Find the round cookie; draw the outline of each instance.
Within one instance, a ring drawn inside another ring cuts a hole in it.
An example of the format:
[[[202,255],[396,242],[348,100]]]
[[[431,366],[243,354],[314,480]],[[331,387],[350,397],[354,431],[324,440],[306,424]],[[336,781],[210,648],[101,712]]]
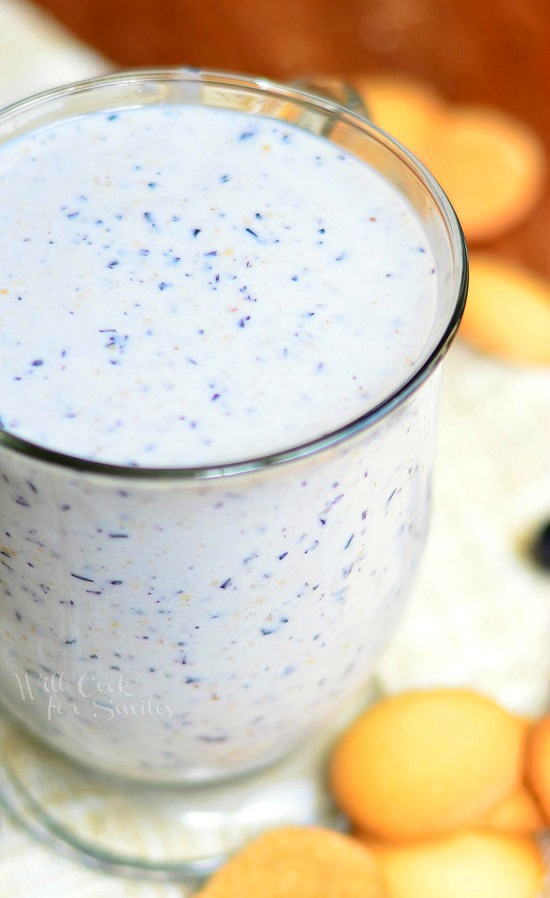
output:
[[[527,746],[526,767],[526,777],[539,803],[547,822],[550,823],[550,714],[539,720],[532,728]]]
[[[527,837],[471,831],[412,845],[394,846],[369,844],[381,866],[392,898],[539,898],[544,872],[542,858],[534,840]]]
[[[447,193],[456,210],[468,240],[473,241],[484,241],[495,238],[523,220],[542,196],[546,164],[544,148],[537,136],[524,124],[495,109],[481,106],[459,106],[450,109],[448,114],[439,123],[423,160]]]
[[[399,141],[422,160],[445,111],[445,103],[431,86],[421,81],[412,80],[404,75],[362,75],[351,79],[366,105],[369,117],[377,125]]]
[[[352,838],[318,827],[283,827],[262,835],[225,864],[210,880],[195,898],[389,898],[377,863],[368,849]]]
[[[492,808],[477,821],[476,826],[481,829],[520,834],[533,834],[545,828],[545,822],[542,814],[531,792],[523,786]]]
[[[526,730],[524,721],[507,712],[490,699],[465,689],[436,689],[403,693],[380,701],[357,720],[338,743],[333,755],[330,774],[333,792],[338,803],[359,829],[390,841],[419,839],[445,833],[474,822],[484,813],[520,787]]]
[[[485,253],[472,253],[470,257],[470,283],[468,300],[460,328],[460,334],[479,348],[514,362],[537,365],[550,365],[550,283],[519,265],[493,254]]]

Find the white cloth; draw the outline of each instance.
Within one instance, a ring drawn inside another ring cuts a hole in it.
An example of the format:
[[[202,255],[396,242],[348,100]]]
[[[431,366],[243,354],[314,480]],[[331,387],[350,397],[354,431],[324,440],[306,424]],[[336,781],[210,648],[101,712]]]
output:
[[[537,714],[546,707],[550,681],[550,576],[537,571],[527,558],[524,546],[533,528],[550,514],[550,371],[511,366],[476,354],[457,342],[447,360],[431,533],[415,594],[398,634],[378,666],[378,678],[384,691],[439,684],[470,685],[494,696],[513,709],[525,714]],[[108,61],[74,39],[50,17],[22,0],[0,0],[0,106],[53,85],[109,71]],[[145,884],[105,876],[52,853],[3,817],[0,835],[0,898],[176,898],[183,896],[180,886]]]

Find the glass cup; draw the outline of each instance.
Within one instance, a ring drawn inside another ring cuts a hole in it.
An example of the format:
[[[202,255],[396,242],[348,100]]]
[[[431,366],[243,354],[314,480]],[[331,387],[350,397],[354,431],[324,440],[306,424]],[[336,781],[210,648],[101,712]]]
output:
[[[376,168],[406,196],[423,223],[437,261],[438,295],[436,316],[419,361],[383,402],[346,426],[282,453],[220,466],[188,469],[151,469],[116,466],[73,458],[0,432],[0,529],[2,533],[0,631],[0,695],[4,708],[1,785],[3,802],[36,834],[90,860],[117,869],[196,883],[244,840],[271,825],[284,822],[335,822],[335,813],[323,786],[322,767],[330,740],[362,700],[376,658],[390,637],[408,596],[426,537],[438,407],[440,363],[456,332],[465,301],[467,270],[463,236],[450,204],[429,174],[408,152],[365,119],[331,101],[261,79],[177,69],[126,73],[63,87],[19,103],[0,114],[1,142],[62,120],[95,111],[163,103],[215,106],[291,122],[343,147]]]

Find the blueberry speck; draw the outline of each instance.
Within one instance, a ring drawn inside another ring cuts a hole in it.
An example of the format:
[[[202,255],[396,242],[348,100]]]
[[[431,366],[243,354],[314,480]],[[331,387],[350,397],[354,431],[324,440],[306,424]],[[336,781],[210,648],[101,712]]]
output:
[[[154,220],[152,213],[148,211],[147,211],[143,213],[143,217],[148,224],[155,230],[157,230],[157,226]]]
[[[107,267],[110,269],[112,269],[119,265],[120,264],[118,260],[114,260],[109,263],[108,263]]]
[[[156,189],[158,186],[159,185],[155,182],[149,182],[147,186],[151,189]]]
[[[220,589],[224,590],[228,588],[231,584],[232,582],[231,578],[227,578],[220,586]]]
[[[531,553],[534,560],[543,570],[550,571],[550,520],[543,525],[537,533],[532,545]]]
[[[258,234],[251,229],[251,228],[248,227],[244,230],[248,233],[253,237],[256,239],[258,238]]]
[[[112,113],[107,116],[107,120],[109,121],[113,121],[118,119],[118,117],[119,117],[117,113]]]
[[[194,239],[195,238],[201,233],[201,229],[200,228],[196,228],[192,231]]]
[[[39,367],[43,365],[43,360],[41,359],[36,359],[31,363],[33,367]]]
[[[231,177],[227,174],[223,174],[219,179],[220,184],[221,183],[225,183],[229,182],[230,178]]]
[[[278,556],[279,560],[283,560],[288,554],[288,552],[284,552]]]
[[[239,138],[239,141],[246,141],[250,139],[250,138],[254,136],[254,132],[252,131],[245,131],[240,134]]]
[[[243,328],[247,325],[245,324],[250,320],[250,316],[246,316],[243,318],[238,320],[238,326],[239,328]]]
[[[171,286],[171,284],[167,282],[160,282],[158,285],[158,289],[161,291],[163,291],[167,289]]]

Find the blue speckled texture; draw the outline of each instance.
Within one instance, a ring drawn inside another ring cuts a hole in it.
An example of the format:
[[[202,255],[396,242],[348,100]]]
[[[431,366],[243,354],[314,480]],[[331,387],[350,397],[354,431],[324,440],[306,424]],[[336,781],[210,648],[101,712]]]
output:
[[[423,230],[402,197],[375,172],[330,143],[280,122],[212,110],[151,108],[89,117],[8,145],[0,150],[0,318],[0,419],[5,429],[50,448],[92,459],[146,467],[222,463],[288,448],[349,423],[397,388],[420,366],[436,308],[435,266]],[[230,478],[187,481],[84,475],[0,448],[0,694],[13,713],[42,738],[78,760],[114,774],[152,780],[197,780],[250,769],[282,754],[329,717],[362,684],[394,627],[410,588],[426,530],[436,414],[437,373],[411,398],[362,435],[309,458]]]
[[[392,632],[408,594],[425,535],[435,428],[436,375],[410,400],[368,434],[343,447],[303,461],[246,476],[206,482],[134,484],[123,480],[110,484],[0,452],[1,490],[0,515],[2,584],[1,628],[3,635],[0,688],[12,711],[41,737],[77,759],[113,773],[155,780],[203,778],[248,769],[284,752],[336,711],[366,678],[377,655]],[[42,680],[34,700],[22,699],[18,681],[24,685],[26,671],[32,687]],[[52,699],[50,686],[54,674],[66,673],[62,690]],[[112,692],[102,696],[100,684],[111,684]]]

